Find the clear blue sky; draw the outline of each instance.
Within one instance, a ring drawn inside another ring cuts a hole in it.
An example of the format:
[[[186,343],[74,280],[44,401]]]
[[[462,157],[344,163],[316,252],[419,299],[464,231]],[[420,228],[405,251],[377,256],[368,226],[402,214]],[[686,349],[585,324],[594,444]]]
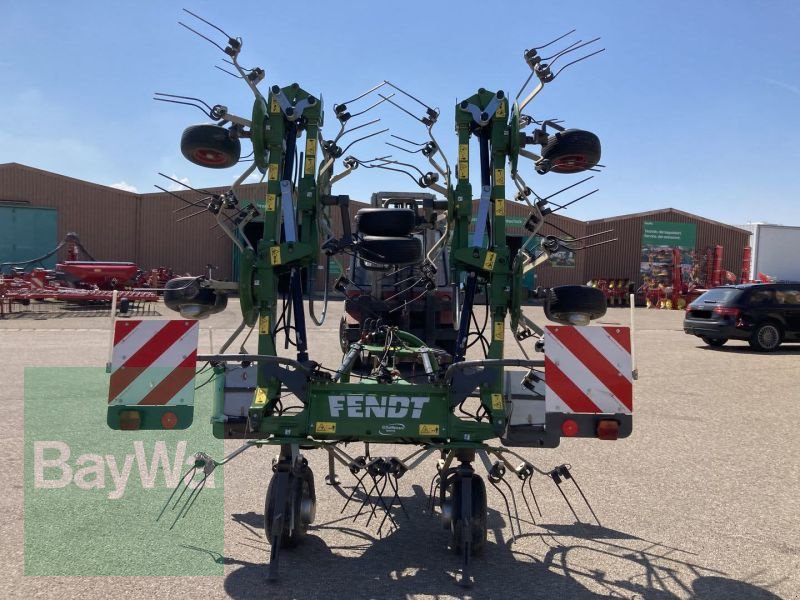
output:
[[[253,97],[242,83],[213,68],[223,56],[219,51],[176,24],[184,6],[244,39],[241,64],[264,67],[268,75],[261,86],[299,82],[306,90],[323,96],[329,116],[323,133],[332,138],[338,126],[331,113],[333,103],[344,101],[387,78],[443,111],[436,133],[454,163],[453,105],[482,87],[516,93],[529,71],[522,58],[523,51],[576,27],[575,39],[601,36],[605,52],[565,71],[525,111],[538,118],[559,117],[569,126],[591,129],[601,137],[606,170],[595,179],[602,191],[570,208],[567,215],[584,220],[669,206],[736,225],[756,220],[800,226],[800,1],[681,1],[462,2],[251,2],[93,1],[57,2],[0,0],[0,162],[17,162],[108,185],[121,183],[151,192],[161,170],[198,186],[227,185],[238,175],[237,168],[216,172],[189,164],[178,151],[182,128],[204,120],[197,110],[152,101],[153,91],[197,96],[248,116]],[[377,189],[410,189],[414,184],[402,175],[359,169],[333,190],[361,200]],[[385,104],[372,112],[397,135],[422,140],[424,128]],[[542,195],[577,179],[553,174],[538,176],[526,165],[523,176]],[[399,160],[407,157],[383,144],[385,138],[351,148],[360,159],[392,152]]]

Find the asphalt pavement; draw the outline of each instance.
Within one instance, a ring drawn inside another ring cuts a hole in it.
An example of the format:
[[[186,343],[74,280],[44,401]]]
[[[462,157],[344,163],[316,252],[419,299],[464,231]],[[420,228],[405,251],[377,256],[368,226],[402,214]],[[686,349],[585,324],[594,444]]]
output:
[[[103,317],[45,316],[0,319],[0,354],[3,358],[0,401],[5,421],[0,440],[2,479],[0,537],[3,541],[1,597],[8,598],[521,598],[556,598],[741,599],[800,598],[800,463],[797,432],[800,425],[800,345],[786,345],[773,354],[758,354],[741,341],[713,350],[681,331],[682,312],[635,309],[635,349],[639,378],[635,385],[634,434],[619,441],[567,440],[555,450],[521,449],[519,453],[543,471],[567,463],[599,519],[597,523],[573,486],[562,486],[582,522],[578,524],[554,483],[542,474],[535,477],[534,486],[542,515],[530,514],[515,492],[519,518],[499,493],[489,486],[489,543],[473,564],[474,586],[465,590],[455,582],[461,559],[447,549],[447,533],[429,508],[428,494],[436,463],[433,458],[399,479],[399,495],[408,516],[397,506],[392,510],[396,528],[385,522],[379,532],[380,510],[368,525],[366,511],[356,518],[361,494],[341,512],[356,480],[340,467],[341,487],[323,485],[328,456],[320,450],[306,453],[317,480],[317,517],[302,545],[282,553],[279,583],[267,583],[265,564],[269,549],[263,534],[264,497],[274,448],[251,449],[224,468],[224,552],[219,555],[198,551],[198,559],[224,565],[224,575],[183,577],[49,577],[24,575],[24,470],[23,445],[24,367],[104,367],[109,349],[109,321]],[[333,302],[324,326],[310,329],[312,358],[334,368],[341,357],[337,336],[341,303]],[[200,352],[216,349],[238,324],[235,301],[226,312],[201,323]],[[630,310],[613,307],[599,323],[629,325]],[[372,446],[373,455],[404,457],[414,449],[403,446]],[[528,306],[525,313],[544,325],[540,309]],[[348,454],[362,454],[362,446],[350,444]],[[240,446],[237,441],[226,440],[226,453]],[[513,343],[507,342],[509,356],[518,356]],[[98,398],[98,411],[104,411],[104,398]],[[166,319],[172,317],[162,306],[158,309]]]

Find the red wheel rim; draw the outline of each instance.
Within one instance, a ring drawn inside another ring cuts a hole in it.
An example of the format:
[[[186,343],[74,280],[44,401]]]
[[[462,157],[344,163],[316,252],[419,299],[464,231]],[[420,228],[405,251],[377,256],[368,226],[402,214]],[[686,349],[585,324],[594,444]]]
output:
[[[575,155],[568,155],[557,158],[553,162],[552,171],[568,173],[566,172],[576,172],[585,170],[590,167],[585,155]]]
[[[216,166],[224,164],[227,162],[226,155],[216,150],[207,148],[200,148],[195,150],[192,155],[196,162],[207,165],[212,165]]]

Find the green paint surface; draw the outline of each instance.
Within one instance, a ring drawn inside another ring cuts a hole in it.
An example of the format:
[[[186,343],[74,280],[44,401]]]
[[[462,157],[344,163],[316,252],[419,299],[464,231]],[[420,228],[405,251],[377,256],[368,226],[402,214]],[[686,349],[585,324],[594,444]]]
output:
[[[212,436],[209,422],[211,411],[211,385],[198,390],[197,418],[189,429],[178,431],[113,431],[106,426],[108,376],[102,368],[28,368],[25,372],[25,407],[24,476],[25,480],[24,525],[25,574],[40,576],[148,576],[223,575],[223,537],[224,515],[222,466],[217,468],[187,514],[170,531],[170,527],[192,491],[190,487],[173,511],[174,499],[158,523],[156,519],[181,476],[189,470],[195,452],[202,451],[219,460],[223,455],[223,443]],[[127,485],[115,483],[122,480],[128,470]]]

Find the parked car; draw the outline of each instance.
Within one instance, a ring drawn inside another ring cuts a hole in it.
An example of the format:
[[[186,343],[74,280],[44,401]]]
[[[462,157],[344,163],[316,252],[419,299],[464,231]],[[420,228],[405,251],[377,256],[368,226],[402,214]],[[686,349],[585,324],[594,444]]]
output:
[[[800,283],[755,283],[714,288],[704,293],[688,305],[684,321],[684,333],[699,336],[708,346],[720,347],[730,339],[746,340],[755,349],[761,351],[774,351],[784,342],[800,342]]]

